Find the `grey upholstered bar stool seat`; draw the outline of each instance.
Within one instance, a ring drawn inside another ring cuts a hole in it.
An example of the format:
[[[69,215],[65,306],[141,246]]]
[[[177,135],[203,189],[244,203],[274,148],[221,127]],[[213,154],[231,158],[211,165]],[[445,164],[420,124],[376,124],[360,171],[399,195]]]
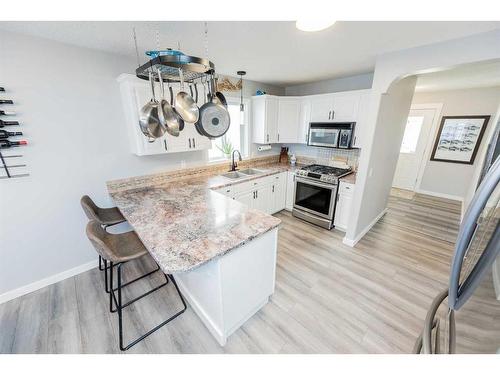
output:
[[[90,220],[86,228],[86,234],[97,252],[105,262],[105,283],[107,284],[109,279],[109,300],[111,312],[118,312],[119,324],[119,344],[121,350],[126,350],[151,334],[184,312],[187,306],[172,275],[165,275],[166,282],[159,285],[139,296],[130,300],[126,303],[122,303],[122,288],[154,273],[159,270],[159,266],[155,269],[126,283],[122,283],[122,265],[126,262],[138,259],[148,254],[147,250],[134,231],[117,234],[109,233],[95,220]],[[169,277],[172,282],[179,296],[183,306],[181,310],[127,345],[123,345],[123,315],[122,310],[126,307],[161,288],[169,283]],[[113,287],[114,280],[113,273],[115,265],[117,272],[117,288]],[[117,297],[114,295],[117,290]],[[116,305],[116,310],[112,305]],[[110,262],[109,266],[106,264]]]
[[[89,220],[95,220],[101,225],[106,227],[107,226],[115,225],[124,222],[126,220],[121,213],[116,207],[104,208],[98,207],[88,195],[84,195],[81,199],[81,205],[85,213]]]
[[[89,220],[96,220],[99,224],[105,228],[107,227],[125,222],[126,220],[121,213],[116,207],[104,208],[97,206],[94,202],[88,195],[84,195],[80,201],[82,207],[85,213]],[[101,271],[105,269],[102,266],[102,259],[99,255],[99,268]]]

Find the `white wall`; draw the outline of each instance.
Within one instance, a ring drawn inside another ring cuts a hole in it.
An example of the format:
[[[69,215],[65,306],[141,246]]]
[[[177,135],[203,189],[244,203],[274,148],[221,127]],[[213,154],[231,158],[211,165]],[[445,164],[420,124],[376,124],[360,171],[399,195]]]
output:
[[[489,88],[480,88],[446,91],[416,92],[413,98],[412,104],[442,103],[443,105],[441,116],[482,115],[490,115],[491,117],[487,129],[494,128],[494,118],[500,103],[500,87],[491,87]],[[425,160],[424,172],[420,186],[421,190],[465,198],[474,173],[475,167],[483,161],[477,156],[474,165],[469,165]],[[487,136],[488,132],[486,132],[481,143],[477,155],[481,154],[483,149],[487,147]],[[437,135],[438,127],[433,135],[431,133],[429,146],[433,147]],[[439,123],[442,121],[440,116]]]
[[[286,95],[289,96],[311,95],[353,90],[366,89],[371,88],[373,79],[373,73],[367,73],[358,75],[327,80],[286,87]]]
[[[388,159],[394,156],[394,149],[399,150],[400,131],[393,132],[392,124],[381,121],[384,117],[379,115],[383,101],[383,96],[394,81],[411,75],[447,69],[464,64],[500,59],[500,29],[492,31],[458,39],[389,53],[379,56],[376,63],[367,120],[366,140],[363,151],[360,156],[356,187],[353,202],[353,209],[345,239],[346,243],[351,245],[357,242],[374,221],[383,213],[388,194],[396,165]],[[407,114],[411,103],[408,101]],[[386,166],[389,160],[391,167]]]
[[[30,178],[0,180],[0,297],[4,293],[95,260],[96,255],[84,233],[86,219],[78,201],[83,194],[89,194],[100,206],[112,205],[105,187],[106,180],[157,172],[163,170],[205,163],[205,152],[199,152],[143,157],[134,156],[129,149],[118,85],[116,79],[122,72],[133,72],[136,63],[123,57],[27,36],[0,31],[0,86],[6,87],[7,93],[1,96],[12,98],[16,103],[14,109],[19,113],[17,117],[22,124],[21,128],[30,144],[21,150],[29,167]],[[245,84],[246,90],[253,92],[256,87],[265,89],[270,93],[283,94],[283,90],[255,83]]]

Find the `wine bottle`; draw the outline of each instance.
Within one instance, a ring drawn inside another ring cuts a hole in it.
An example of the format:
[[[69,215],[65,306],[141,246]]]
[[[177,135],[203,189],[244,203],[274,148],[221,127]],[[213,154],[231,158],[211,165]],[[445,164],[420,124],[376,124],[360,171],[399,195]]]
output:
[[[9,132],[4,130],[0,130],[0,139],[7,139],[8,137],[15,136],[20,136],[24,134],[21,132]]]
[[[6,126],[19,125],[19,122],[17,121],[6,121],[0,120],[0,128],[2,128]]]
[[[27,141],[24,140],[20,141],[11,141],[4,139],[0,139],[0,148],[7,148],[24,145],[27,145]]]

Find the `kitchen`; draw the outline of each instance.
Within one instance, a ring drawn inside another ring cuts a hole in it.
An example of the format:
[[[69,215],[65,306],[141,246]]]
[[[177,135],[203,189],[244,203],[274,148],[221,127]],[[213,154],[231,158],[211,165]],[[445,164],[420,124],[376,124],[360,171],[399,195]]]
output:
[[[192,21],[172,23],[78,24],[78,28],[54,36],[54,30],[65,30],[61,24],[1,22],[2,47],[11,53],[1,63],[2,70],[14,73],[2,78],[2,99],[12,98],[15,103],[2,105],[2,110],[16,112],[1,118],[20,122],[1,129],[19,128],[23,133],[8,138],[28,142],[1,149],[7,165],[25,165],[9,169],[12,174],[28,175],[1,181],[3,197],[21,194],[30,198],[15,204],[1,200],[9,215],[2,215],[2,233],[16,233],[16,242],[5,239],[0,311],[3,353],[229,353],[409,353],[422,330],[430,301],[445,284],[453,246],[418,233],[418,225],[404,232],[395,223],[401,210],[417,210],[406,201],[375,212],[375,205],[382,201],[371,196],[385,189],[376,165],[387,161],[375,126],[380,115],[377,102],[382,80],[370,73],[326,76],[311,90],[312,77],[285,85],[267,77],[259,64],[227,65],[218,45],[225,22]],[[489,41],[498,37],[498,24],[478,23],[474,32],[459,23],[454,38],[442,38],[439,43],[476,34]],[[294,22],[252,26],[250,21],[234,32],[240,37],[249,26],[262,37],[274,29],[303,39]],[[91,46],[96,33],[108,37],[106,48],[128,42],[127,57]],[[475,349],[462,341],[458,348],[464,352],[491,352],[494,345],[495,324],[488,343]],[[33,70],[18,62],[25,49],[42,57]],[[339,32],[342,21],[331,28],[308,36]],[[450,224],[443,219],[436,230],[449,230]],[[80,110],[83,99],[94,113]],[[415,48],[438,40],[422,39]],[[464,314],[464,327],[475,319]],[[35,125],[50,122],[50,131]],[[415,46],[401,42],[400,51]],[[83,34],[88,46],[77,45]],[[44,332],[37,340],[29,332]],[[33,89],[33,81],[45,94]],[[496,306],[489,300],[492,315]],[[373,208],[374,215],[362,215]]]

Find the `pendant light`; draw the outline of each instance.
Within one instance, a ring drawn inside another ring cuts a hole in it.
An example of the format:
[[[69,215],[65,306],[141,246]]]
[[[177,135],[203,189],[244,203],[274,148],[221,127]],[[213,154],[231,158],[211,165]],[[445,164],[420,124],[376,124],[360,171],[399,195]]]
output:
[[[246,71],[237,71],[237,75],[241,76],[240,77],[240,125],[244,125],[244,112],[243,93],[243,76],[246,75]]]

